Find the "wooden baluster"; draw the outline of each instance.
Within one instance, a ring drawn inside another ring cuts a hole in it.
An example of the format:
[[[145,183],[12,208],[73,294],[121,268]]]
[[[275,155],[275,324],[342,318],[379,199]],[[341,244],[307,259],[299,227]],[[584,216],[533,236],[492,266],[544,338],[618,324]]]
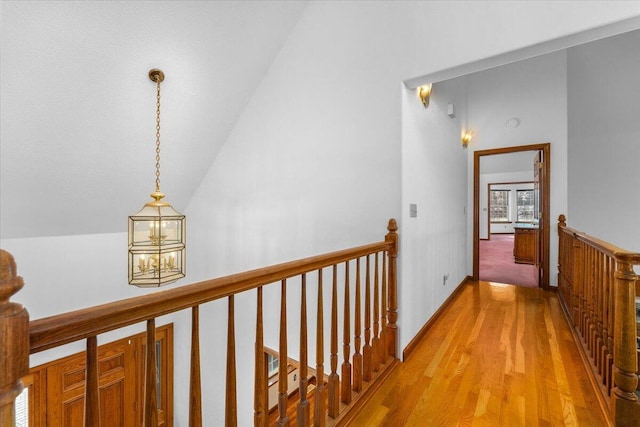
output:
[[[587,306],[586,319],[586,327],[583,339],[589,352],[592,356],[592,351],[591,338],[593,330],[593,287],[593,264],[592,260],[593,256],[593,251],[590,246],[586,245],[585,250],[585,281],[587,286],[586,299]]]
[[[565,241],[568,251],[567,264],[565,265],[565,269],[571,288],[571,300],[569,301],[571,308],[571,313],[574,324],[578,317],[577,313],[579,309],[578,304],[578,289],[576,285],[576,279],[574,267],[576,256],[576,252],[572,235],[565,234]]]
[[[571,312],[574,329],[578,330],[579,322],[579,312],[580,308],[579,303],[579,288],[577,282],[577,274],[574,267],[576,263],[577,252],[573,236],[566,235],[567,239],[567,246],[570,254],[569,262],[567,265],[567,272],[570,279],[571,286],[572,291],[570,303],[571,307]]]
[[[600,254],[598,250],[593,249],[593,263],[592,267],[593,281],[594,285],[593,294],[594,299],[593,304],[593,314],[591,338],[592,357],[594,365],[597,371],[599,364],[599,359],[598,355],[599,351],[597,346],[598,336],[599,311],[601,283],[599,280],[599,258]]]
[[[592,358],[593,356],[593,347],[592,343],[593,339],[595,310],[594,311],[595,295],[595,289],[594,266],[593,255],[594,251],[593,248],[587,245],[586,250],[586,256],[587,256],[585,269],[586,269],[585,273],[587,280],[588,287],[587,300],[588,307],[587,318],[587,326],[585,338],[585,342]]]
[[[572,268],[574,260],[573,253],[573,242],[566,233],[563,233],[565,245],[567,251],[566,262],[564,265],[564,270],[569,288],[569,300],[567,301],[572,319],[575,324],[577,306],[576,289],[574,283],[573,270]]]
[[[301,293],[301,312],[300,335],[300,361],[299,384],[299,393],[300,399],[297,410],[297,426],[306,427],[310,425],[310,405],[307,394],[308,384],[308,371],[307,342],[307,319],[306,296],[306,274],[302,274]]]
[[[598,287],[597,292],[598,295],[597,300],[596,329],[596,334],[594,342],[594,355],[598,372],[602,373],[603,360],[602,355],[603,341],[602,337],[603,329],[603,316],[604,290],[605,284],[603,272],[604,261],[605,255],[598,251],[597,270],[596,274]]]
[[[28,374],[29,368],[29,316],[27,310],[21,305],[10,301],[11,296],[18,292],[24,285],[23,278],[17,275],[17,269],[13,256],[4,250],[0,250],[0,344],[0,398],[0,426],[14,426],[15,420],[15,408],[14,404],[15,398],[23,391],[22,377]]]
[[[568,275],[570,277],[573,291],[571,303],[572,311],[572,319],[574,328],[577,332],[579,328],[579,289],[577,281],[577,271],[576,267],[577,263],[578,251],[577,243],[573,235],[567,235],[567,246],[569,247],[569,251],[571,255],[569,261],[571,262],[566,266]]]
[[[585,244],[581,244],[582,260],[581,272],[582,278],[582,292],[581,296],[582,300],[582,304],[581,311],[582,309],[581,330],[581,337],[584,341],[587,334],[588,329],[589,293],[589,281],[587,265],[588,265],[588,248]]]
[[[380,349],[379,354],[381,358],[382,363],[386,364],[388,360],[388,353],[386,344],[387,342],[387,319],[386,315],[387,309],[387,254],[385,250],[382,257],[382,295],[381,300],[382,304],[381,309],[381,314]]]
[[[356,261],[356,274],[354,318],[354,344],[353,367],[353,391],[358,392],[362,391],[363,358],[360,352],[361,346],[361,278],[360,257]]]
[[[326,424],[325,386],[324,379],[324,341],[323,332],[324,328],[323,311],[322,268],[318,272],[318,285],[316,335],[316,383],[314,406],[314,422],[316,427],[324,427]]]
[[[398,317],[397,290],[397,272],[398,238],[397,232],[398,228],[395,219],[390,219],[388,226],[388,233],[385,237],[385,241],[391,243],[392,247],[389,251],[389,261],[388,280],[389,280],[387,317],[389,322],[387,326],[388,332],[387,352],[393,358],[397,358],[398,336],[398,330],[397,321]]]
[[[614,347],[613,343],[615,316],[615,259],[609,258],[608,264],[609,268],[609,297],[608,308],[609,312],[607,346],[606,369],[606,389],[609,396],[613,386],[613,351]]]
[[[574,236],[572,236],[573,262],[572,270],[573,284],[575,291],[575,300],[574,323],[577,331],[583,336],[584,332],[583,326],[584,302],[584,295],[583,266],[583,251],[582,245],[578,239]]]
[[[558,284],[563,292],[564,297],[564,301],[573,323],[575,324],[576,315],[575,314],[576,307],[575,302],[575,288],[573,284],[572,268],[573,264],[573,253],[572,242],[565,230],[566,226],[566,219],[564,215],[560,215],[558,227],[559,241],[559,255],[558,278]]]
[[[371,288],[370,279],[370,255],[367,255],[366,260],[365,287],[365,310],[364,327],[365,343],[363,349],[363,380],[370,381],[372,376],[372,358],[370,342],[371,328],[371,305],[370,286]]]
[[[289,419],[287,414],[288,404],[288,365],[287,342],[287,326],[286,303],[286,279],[281,281],[281,298],[279,348],[278,391],[278,412],[279,416],[276,425],[281,427],[285,426],[289,426]]]
[[[576,307],[575,302],[575,288],[573,284],[572,268],[573,262],[573,246],[571,240],[565,232],[561,233],[563,243],[566,253],[564,257],[564,262],[562,267],[563,281],[566,285],[567,298],[566,302],[572,319],[575,319],[575,311]]]
[[[98,357],[97,340],[97,336],[90,336],[86,342],[87,346],[86,357],[86,375],[85,398],[85,402],[84,425],[88,427],[100,427],[101,420],[100,413],[99,384]],[[154,378],[154,391],[155,389],[155,376]]]
[[[191,351],[190,370],[190,390],[189,423],[189,427],[202,427],[201,392],[200,352],[199,339],[199,306],[193,306],[192,311]]]
[[[263,288],[261,286],[257,288],[257,302],[256,325],[255,358],[254,397],[254,427],[267,427],[266,405],[267,385],[266,376],[264,347],[263,324]]]
[[[157,427],[158,423],[157,410],[157,393],[156,389],[157,385],[156,358],[155,319],[147,319],[146,344],[145,391],[144,410],[144,427]]]
[[[237,405],[236,382],[236,360],[235,337],[235,330],[234,295],[228,296],[228,320],[226,376],[225,409],[225,427],[233,427],[237,426]]]
[[[585,303],[585,308],[583,318],[583,328],[582,337],[583,341],[586,345],[587,350],[590,351],[589,344],[589,336],[591,312],[591,290],[590,263],[590,247],[585,244],[583,248],[584,258],[583,273],[585,289],[584,295]]]
[[[602,359],[601,371],[602,383],[606,388],[608,381],[609,353],[609,342],[611,330],[610,327],[612,319],[613,313],[610,306],[612,298],[611,290],[613,287],[611,265],[611,259],[608,255],[606,258],[605,256],[603,278],[604,282],[603,301],[603,321],[602,342],[601,361]]]
[[[352,385],[351,378],[351,365],[349,361],[350,355],[350,318],[350,292],[349,269],[349,264],[348,260],[345,264],[345,283],[344,306],[343,329],[343,357],[341,381],[341,402],[348,404],[351,402],[351,389]]]
[[[602,291],[603,283],[601,279],[602,253],[595,249],[595,263],[594,267],[595,269],[594,273],[595,279],[595,298],[596,298],[594,306],[595,310],[593,346],[593,356],[596,370],[600,369],[601,362],[600,357],[600,348],[602,324],[601,317]]]
[[[588,343],[588,347],[594,361],[594,365],[597,366],[597,362],[595,359],[595,338],[597,326],[597,290],[598,286],[597,281],[597,252],[594,248],[590,248],[590,255],[588,268],[590,279],[590,303],[589,324]]]
[[[600,272],[601,276],[601,284],[602,288],[601,293],[601,315],[600,322],[601,324],[599,348],[598,348],[600,364],[599,367],[599,372],[603,384],[605,383],[606,345],[606,336],[608,329],[608,306],[607,308],[608,300],[608,257],[603,253],[601,263],[601,268]]]
[[[373,306],[374,306],[373,323],[372,356],[372,367],[373,371],[377,372],[382,358],[380,355],[379,348],[379,259],[378,252],[375,253],[374,284],[374,289]]]
[[[597,287],[595,274],[596,270],[595,261],[595,249],[591,247],[588,253],[589,257],[588,262],[588,269],[590,289],[589,298],[589,326],[587,340],[589,350],[593,359],[593,343],[596,321],[596,303],[597,299],[596,292]]]
[[[631,258],[624,255],[616,256],[617,266],[615,277],[615,315],[614,338],[614,387],[611,397],[611,408],[615,425],[631,425],[630,420],[637,420],[638,399],[634,393],[638,384],[636,339],[637,335],[635,317],[635,284],[637,277],[634,272]]]
[[[337,373],[337,367],[338,357],[337,353],[338,341],[337,325],[338,321],[337,314],[337,267],[334,263],[333,270],[331,312],[331,329],[330,358],[331,372],[328,381],[328,393],[329,397],[328,404],[328,415],[332,418],[336,418],[339,413],[339,377]]]

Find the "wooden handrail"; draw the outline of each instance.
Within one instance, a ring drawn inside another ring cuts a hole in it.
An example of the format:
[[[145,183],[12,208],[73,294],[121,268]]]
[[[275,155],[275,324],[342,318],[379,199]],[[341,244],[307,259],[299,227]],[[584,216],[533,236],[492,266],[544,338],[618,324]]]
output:
[[[640,253],[631,252],[618,247],[609,243],[596,238],[587,234],[578,232],[567,227],[567,231],[573,232],[576,239],[596,249],[606,255],[614,257],[617,259],[623,259],[634,264],[640,264]]]
[[[30,321],[30,353],[34,353],[117,329],[232,295],[250,290],[266,284],[272,283],[307,272],[319,269],[379,251],[391,250],[391,242],[385,241],[306,258],[196,283],[176,288],[83,309]]]
[[[640,403],[635,394],[638,383],[638,353],[636,346],[635,295],[640,279],[632,267],[640,265],[640,253],[630,252],[597,238],[567,227],[565,215],[560,215],[558,225],[559,241],[558,284],[560,300],[586,355],[583,360],[591,366],[598,387],[602,391],[603,406],[608,406],[611,419],[616,426],[634,425],[640,417]]]
[[[349,422],[350,410],[360,405],[397,363],[395,359],[397,344],[397,292],[396,261],[398,249],[397,223],[392,219],[389,223],[384,241],[320,255],[196,283],[147,295],[104,304],[28,322],[25,309],[7,300],[22,287],[22,279],[15,275],[15,263],[3,253],[0,289],[0,327],[3,361],[0,365],[0,402],[3,426],[13,424],[13,401],[21,389],[20,377],[28,373],[28,353],[34,353],[84,339],[87,343],[84,424],[100,427],[102,404],[99,383],[98,335],[140,322],[147,323],[145,354],[144,397],[142,417],[144,427],[156,427],[159,420],[156,391],[157,365],[155,322],[158,317],[187,309],[191,309],[191,341],[189,411],[189,423],[195,426],[202,425],[199,329],[199,305],[223,298],[228,300],[225,397],[225,426],[232,427],[238,425],[236,373],[235,295],[256,289],[257,296],[254,395],[254,425],[261,426],[273,423],[285,427],[295,420],[301,426],[343,425]],[[269,421],[266,359],[264,353],[262,290],[264,286],[281,284],[278,359],[288,361],[287,320],[287,281],[301,277],[300,332],[300,361],[305,364],[300,370],[297,415],[291,418],[287,371],[280,368],[278,390],[278,420]],[[316,365],[312,401],[308,395],[307,346],[306,273],[317,273]],[[330,376],[324,377],[325,338],[323,324],[323,269],[332,269],[331,291]],[[364,314],[366,343],[364,349],[364,364],[361,355],[353,354],[353,369],[350,361],[351,321],[354,320],[354,340],[360,340],[360,259],[366,259]],[[349,262],[356,265],[356,311],[353,318],[350,309]],[[342,379],[338,370],[338,331],[341,319],[343,331]],[[339,319],[338,287],[344,290],[343,316]],[[344,279],[338,279],[338,267],[344,265]],[[380,258],[384,277],[380,278]],[[351,383],[351,375],[359,384]]]

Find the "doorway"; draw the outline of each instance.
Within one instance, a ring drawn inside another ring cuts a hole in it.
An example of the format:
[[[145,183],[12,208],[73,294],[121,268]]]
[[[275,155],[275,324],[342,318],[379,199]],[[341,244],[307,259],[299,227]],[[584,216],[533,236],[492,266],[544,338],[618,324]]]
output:
[[[532,263],[535,266],[538,286],[544,289],[549,289],[549,259],[550,223],[549,219],[550,199],[550,143],[542,143],[522,146],[508,147],[478,151],[474,152],[474,206],[473,229],[473,279],[480,280],[480,241],[481,215],[480,210],[481,200],[480,195],[481,191],[480,166],[482,157],[495,155],[530,151],[532,155],[531,169],[534,173],[535,212],[536,228],[534,233],[525,229],[523,234],[527,234],[522,241],[533,238],[529,234],[536,234],[531,243],[534,256]],[[486,231],[490,232],[490,224],[487,222],[489,229]],[[533,154],[536,154],[534,163]]]

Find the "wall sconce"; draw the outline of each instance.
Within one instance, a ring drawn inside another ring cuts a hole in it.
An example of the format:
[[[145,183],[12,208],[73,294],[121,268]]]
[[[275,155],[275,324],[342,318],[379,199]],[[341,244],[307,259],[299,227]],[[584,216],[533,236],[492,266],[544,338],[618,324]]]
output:
[[[461,135],[461,139],[463,147],[466,148],[472,139],[473,135],[472,131],[468,130],[463,130]]]
[[[162,200],[164,196],[160,189],[160,84],[164,79],[164,73],[157,69],[151,69],[149,73],[149,78],[156,83],[156,173],[155,191],[150,195],[154,200],[147,203],[137,214],[129,216],[128,229],[128,268],[129,284],[141,287],[156,287],[171,283],[185,276],[185,228],[186,224],[185,216],[179,213],[169,204]]]
[[[419,86],[416,90],[418,97],[421,101],[425,109],[429,106],[430,97],[432,89],[432,84],[430,83],[425,85]]]

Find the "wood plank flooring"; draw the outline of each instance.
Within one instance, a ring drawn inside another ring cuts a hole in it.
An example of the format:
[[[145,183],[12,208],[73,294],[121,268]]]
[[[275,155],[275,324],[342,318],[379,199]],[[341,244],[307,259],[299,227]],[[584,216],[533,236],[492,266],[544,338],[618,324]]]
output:
[[[351,426],[604,426],[608,425],[586,373],[555,293],[550,291],[484,282],[468,282],[409,357],[391,375],[358,415]]]

